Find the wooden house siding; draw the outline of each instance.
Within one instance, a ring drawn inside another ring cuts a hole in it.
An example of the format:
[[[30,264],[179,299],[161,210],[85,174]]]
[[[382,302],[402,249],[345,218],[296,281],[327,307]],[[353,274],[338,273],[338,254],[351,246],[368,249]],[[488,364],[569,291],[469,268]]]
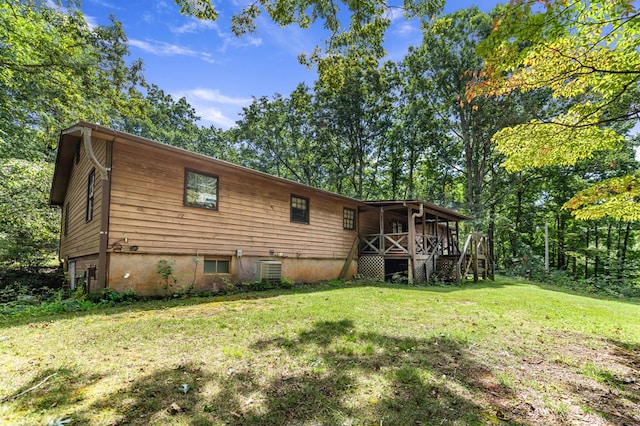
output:
[[[60,251],[60,258],[73,258],[97,254],[99,250],[100,231],[102,200],[102,188],[100,174],[95,170],[93,215],[91,220],[87,222],[86,217],[88,178],[94,166],[84,149],[80,140],[80,160],[78,164],[73,161],[69,182],[62,209],[63,213],[63,223],[68,220],[68,234],[64,236],[64,226],[61,234]],[[103,163],[106,158],[106,142],[101,140],[94,140],[93,147],[96,158]],[[68,219],[64,217],[67,212],[66,208],[67,202],[69,206]]]
[[[196,255],[234,255],[239,248],[248,256],[267,256],[280,253],[285,257],[346,259],[357,232],[343,229],[343,207],[357,209],[358,202],[259,174],[253,174],[244,169],[221,162],[167,149],[162,146],[143,145],[119,138],[114,144],[113,150],[111,202],[109,224],[109,248],[126,237],[129,245],[135,245],[139,253],[163,253]],[[218,176],[218,210],[189,207],[183,205],[185,169]],[[290,197],[293,194],[309,198],[310,224],[293,223],[290,219]]]
[[[276,261],[282,276],[301,283],[370,273],[384,277],[387,271],[408,270],[408,279],[427,280],[436,255],[457,246],[458,222],[467,218],[456,212],[421,201],[361,201],[325,191],[90,123],[81,122],[61,133],[50,199],[51,204],[62,207],[63,213],[60,254],[76,277],[85,274],[89,291],[109,287],[119,291],[131,289],[144,295],[167,294],[187,285],[200,290],[215,290],[230,284],[258,279],[265,270],[263,260]],[[194,179],[192,173],[217,177],[217,186],[199,178],[191,181],[208,186],[197,195],[190,194],[189,203],[207,205],[216,209],[185,206],[185,179]],[[88,175],[95,166],[93,218],[86,222]],[[160,278],[156,268],[161,260],[172,264],[175,280],[171,289]],[[307,200],[308,215],[297,205],[294,218],[306,223],[292,221],[291,196]],[[96,157],[94,162],[84,150],[84,143],[90,142]],[[346,224],[356,229],[344,229],[344,208],[352,212]],[[76,165],[73,157],[76,146],[80,146],[80,162]],[[221,261],[223,266],[218,270],[214,259]]]

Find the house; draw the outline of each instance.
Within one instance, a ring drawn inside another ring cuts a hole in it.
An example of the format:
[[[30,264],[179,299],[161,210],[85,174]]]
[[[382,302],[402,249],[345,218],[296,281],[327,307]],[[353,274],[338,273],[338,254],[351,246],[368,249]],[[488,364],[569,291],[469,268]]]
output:
[[[133,290],[142,295],[163,295],[191,286],[198,290],[216,290],[233,283],[283,277],[299,282],[309,282],[340,277],[349,278],[357,274],[383,279],[391,274],[403,274],[411,280],[426,280],[438,267],[438,260],[458,253],[458,222],[467,218],[451,210],[420,201],[391,201],[365,202],[326,191],[91,123],[81,122],[61,132],[49,202],[62,208],[60,258],[68,272],[72,289],[82,284],[91,292],[107,288],[117,291]]]

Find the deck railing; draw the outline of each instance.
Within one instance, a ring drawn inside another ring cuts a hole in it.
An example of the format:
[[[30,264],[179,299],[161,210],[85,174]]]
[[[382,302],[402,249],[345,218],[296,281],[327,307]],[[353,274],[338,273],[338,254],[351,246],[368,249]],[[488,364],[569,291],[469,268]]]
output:
[[[360,253],[365,254],[394,255],[409,255],[409,233],[392,233],[390,234],[373,234],[361,236]],[[433,235],[417,235],[415,245],[416,254],[428,256],[437,251],[441,245],[442,236],[439,238]]]

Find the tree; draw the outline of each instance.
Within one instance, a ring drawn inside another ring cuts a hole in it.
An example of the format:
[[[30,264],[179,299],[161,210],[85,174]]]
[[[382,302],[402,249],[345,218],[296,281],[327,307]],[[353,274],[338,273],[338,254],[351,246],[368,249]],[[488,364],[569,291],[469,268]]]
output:
[[[137,85],[142,82],[141,65],[138,61],[127,66],[124,56],[128,53],[125,35],[119,23],[113,19],[110,26],[89,27],[81,12],[71,4],[69,9],[62,9],[47,2],[36,0],[27,1],[10,0],[0,3],[0,121],[0,158],[50,159],[54,156],[53,147],[60,128],[80,119],[108,123],[116,112],[134,110],[140,106]]]
[[[515,96],[505,97],[495,102],[479,95],[469,102],[465,102],[466,85],[481,68],[483,59],[476,52],[477,45],[488,36],[491,30],[491,17],[475,8],[471,8],[447,15],[423,26],[423,41],[420,47],[411,51],[405,60],[409,70],[422,80],[422,97],[428,101],[444,126],[442,133],[432,138],[429,144],[437,160],[455,170],[464,186],[464,202],[466,210],[474,220],[473,227],[478,230],[484,225],[489,208],[498,200],[497,194],[505,189],[491,184],[492,180],[500,178],[493,171],[501,159],[491,142],[491,137],[504,126],[521,121],[528,115],[527,109],[517,105]],[[516,100],[533,109],[539,108],[535,96]]]
[[[264,11],[272,21],[282,26],[297,25],[302,28],[307,28],[319,21],[328,33],[324,48],[318,47],[309,55],[301,52],[300,61],[310,66],[316,64],[321,79],[336,86],[343,84],[341,69],[350,67],[353,59],[358,58],[375,64],[386,55],[383,46],[384,35],[391,23],[391,17],[398,11],[402,11],[407,19],[416,17],[421,18],[434,15],[442,9],[443,0],[403,0],[401,6],[391,5],[385,0],[258,0],[251,2],[232,17],[232,31],[238,36],[257,31],[256,22]],[[201,19],[214,20],[218,19],[218,14],[212,0],[175,0],[183,14]]]
[[[381,165],[381,158],[384,154],[386,141],[391,124],[391,118],[395,99],[391,90],[393,83],[386,65],[379,67],[371,64],[365,59],[348,58],[349,66],[339,68],[341,84],[337,86],[320,78],[315,87],[318,128],[318,138],[324,146],[324,154],[331,162],[329,172],[332,190],[361,199],[378,198],[383,194],[383,180]]]
[[[137,114],[129,115],[121,115],[114,124],[119,130],[183,148],[192,150],[198,138],[199,128],[196,123],[200,119],[193,108],[184,97],[176,101],[156,85],[151,85],[146,91],[144,109]]]
[[[640,14],[637,3],[629,0],[596,0],[587,2],[562,0],[540,2],[531,0],[516,0],[500,10],[491,35],[479,48],[485,59],[485,65],[467,92],[469,101],[480,95],[502,96],[516,91],[525,92],[547,88],[566,106],[550,117],[542,117],[501,130],[493,138],[499,151],[506,155],[505,167],[510,171],[553,165],[571,166],[581,159],[590,158],[598,151],[619,148],[624,140],[623,134],[640,118],[640,57],[637,44],[640,28],[637,24]],[[625,177],[618,177],[582,192],[565,204],[577,218],[591,219],[606,216],[627,220],[640,220],[640,174],[636,171]]]
[[[16,159],[0,159],[0,263],[27,266],[37,265],[48,258],[57,246],[59,226],[59,212],[49,206],[48,201],[50,185],[53,168],[51,164],[44,162],[34,162]]]
[[[287,97],[277,94],[271,98],[263,97],[254,100],[251,105],[243,109],[243,118],[237,123],[236,138],[243,146],[243,163],[250,167],[309,185],[320,187],[326,187],[325,174],[326,167],[322,152],[323,148],[315,136],[315,128],[313,104],[313,95],[305,84],[301,84]]]
[[[59,211],[48,206],[48,198],[53,166],[48,162],[55,158],[55,145],[61,129],[81,119],[111,124],[111,118],[122,114],[132,115],[132,111],[140,111],[143,103],[136,87],[143,82],[140,62],[126,63],[124,55],[128,54],[125,35],[119,23],[113,19],[110,26],[89,27],[74,1],[65,3],[68,8],[61,8],[61,2],[8,0],[0,3],[0,262],[16,263],[22,266],[32,266],[50,256],[58,243]]]

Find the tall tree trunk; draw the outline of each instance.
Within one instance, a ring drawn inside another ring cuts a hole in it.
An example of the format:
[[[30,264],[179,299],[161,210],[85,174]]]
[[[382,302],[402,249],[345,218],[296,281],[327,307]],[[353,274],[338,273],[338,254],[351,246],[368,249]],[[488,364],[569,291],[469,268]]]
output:
[[[619,277],[621,280],[624,272],[628,245],[630,233],[631,226],[631,222],[626,222],[626,228],[624,236],[624,239],[620,256],[620,262]]]
[[[490,207],[489,214],[488,238],[489,240],[489,257],[490,257],[489,261],[494,263],[492,264],[497,266],[498,260],[496,257],[495,250],[495,243],[494,239],[495,231],[495,205],[493,202]],[[494,271],[495,267],[491,266],[491,270]]]
[[[512,257],[516,258],[518,254],[517,246],[519,235],[520,229],[520,225],[522,214],[522,206],[523,190],[519,189],[517,193],[517,197],[516,212],[514,220],[514,231],[511,235],[511,243]]]
[[[556,243],[557,251],[557,269],[566,269],[565,242],[566,225],[566,221],[562,213],[557,213],[557,227],[556,231],[557,245]]]
[[[594,262],[594,277],[598,278],[599,262],[600,259],[599,254],[599,233],[598,224],[596,223],[594,227],[595,239],[595,248],[596,250]]]
[[[613,275],[611,270],[612,262],[611,263],[612,255],[611,251],[612,245],[612,221],[608,219],[607,224],[607,235],[606,240],[607,262],[607,275],[611,276]]]

